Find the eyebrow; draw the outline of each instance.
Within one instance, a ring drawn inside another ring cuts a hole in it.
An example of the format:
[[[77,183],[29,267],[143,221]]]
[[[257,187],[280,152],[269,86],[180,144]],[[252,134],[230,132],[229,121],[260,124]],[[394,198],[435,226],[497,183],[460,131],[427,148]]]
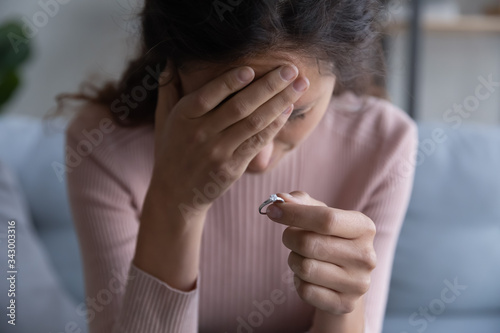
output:
[[[298,108],[294,108],[294,110],[292,112],[291,116],[299,114],[303,111],[309,108],[313,105],[315,101],[312,101],[312,102],[305,104]]]
[[[290,116],[298,115],[299,114],[305,110],[311,107],[316,101],[314,100],[312,101],[297,108],[296,108],[294,104],[294,109],[291,114]],[[224,104],[238,93],[241,91],[241,90],[231,94],[222,101],[217,107],[219,107],[223,105]]]

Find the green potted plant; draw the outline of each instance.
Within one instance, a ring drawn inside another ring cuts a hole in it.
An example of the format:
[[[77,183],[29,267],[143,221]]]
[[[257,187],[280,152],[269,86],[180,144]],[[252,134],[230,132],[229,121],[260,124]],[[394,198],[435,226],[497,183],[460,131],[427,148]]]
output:
[[[19,71],[22,64],[26,62],[30,55],[30,46],[29,39],[24,38],[21,24],[17,21],[10,21],[0,25],[0,114],[3,110],[3,107],[12,96],[21,83]]]

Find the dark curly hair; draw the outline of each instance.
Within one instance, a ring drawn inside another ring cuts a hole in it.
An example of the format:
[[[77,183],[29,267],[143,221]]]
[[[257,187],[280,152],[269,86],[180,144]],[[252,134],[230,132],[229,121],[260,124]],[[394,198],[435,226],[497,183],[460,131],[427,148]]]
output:
[[[122,126],[132,126],[153,122],[158,92],[157,86],[147,83],[151,89],[137,89],[144,86],[146,78],[157,83],[159,68],[163,69],[170,60],[179,69],[190,61],[200,61],[217,64],[228,64],[269,51],[286,51],[311,55],[333,64],[332,71],[338,77],[334,95],[350,90],[359,95],[372,95],[385,98],[384,76],[385,69],[381,47],[379,25],[377,20],[381,5],[379,1],[373,0],[146,0],[140,16],[142,29],[140,54],[129,65],[119,82],[108,82],[103,87],[94,89],[93,93],[67,94],[59,96],[59,101],[68,97],[74,97],[109,106],[109,110],[114,120]],[[131,107],[118,107],[124,95],[137,94]]]

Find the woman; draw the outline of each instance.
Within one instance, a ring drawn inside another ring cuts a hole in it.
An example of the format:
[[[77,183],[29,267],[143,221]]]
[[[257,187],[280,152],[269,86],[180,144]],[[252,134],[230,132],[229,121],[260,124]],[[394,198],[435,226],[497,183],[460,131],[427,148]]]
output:
[[[68,183],[70,198],[84,261],[87,312],[79,309],[89,322],[90,332],[381,332],[395,245],[410,194],[414,169],[409,164],[416,148],[416,131],[411,119],[388,102],[374,96],[378,91],[381,71],[372,69],[379,64],[376,0],[200,1],[147,0],[142,14],[143,50],[118,84],[108,84],[78,113],[67,130]],[[274,192],[286,201],[265,207],[266,216],[259,215],[258,206]]]

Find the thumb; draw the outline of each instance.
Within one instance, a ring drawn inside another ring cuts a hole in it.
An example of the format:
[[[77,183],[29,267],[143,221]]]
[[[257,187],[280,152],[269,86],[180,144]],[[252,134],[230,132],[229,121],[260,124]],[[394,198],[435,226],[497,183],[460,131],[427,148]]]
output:
[[[286,203],[293,203],[302,205],[315,206],[326,206],[326,204],[311,197],[308,193],[301,191],[292,191],[294,192],[286,193],[278,193],[277,195],[285,200]]]
[[[180,83],[178,74],[176,69],[169,60],[166,67],[160,75],[158,81],[159,85],[158,90],[157,103],[155,113],[155,130],[161,130],[163,127],[171,111],[178,102],[180,98],[180,91],[179,87]]]

